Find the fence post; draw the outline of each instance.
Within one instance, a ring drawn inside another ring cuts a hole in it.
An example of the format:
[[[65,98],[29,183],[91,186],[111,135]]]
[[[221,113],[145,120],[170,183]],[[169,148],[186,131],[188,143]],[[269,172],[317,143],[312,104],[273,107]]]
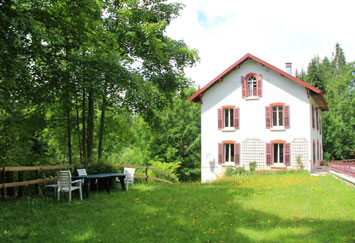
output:
[[[0,176],[0,184],[3,184],[5,180],[4,181],[5,177],[5,166],[3,166],[2,169]],[[1,195],[3,201],[5,198],[5,190],[3,186],[1,189]]]
[[[18,171],[18,180],[19,182],[23,181],[23,171]],[[22,197],[23,195],[23,186],[19,186],[21,187],[18,187],[18,197]]]
[[[146,183],[148,183],[148,167],[147,165],[145,170],[146,178]]]
[[[13,171],[8,171],[6,174],[6,182],[10,182],[9,183],[13,182],[14,178],[13,177]],[[13,187],[9,187],[8,189],[7,187],[7,195],[10,196],[14,196],[15,194],[14,189]]]
[[[34,193],[35,195],[39,195],[39,184],[37,183],[38,184],[34,184]],[[39,178],[39,170],[35,170],[34,175],[35,173],[35,180],[38,180]]]

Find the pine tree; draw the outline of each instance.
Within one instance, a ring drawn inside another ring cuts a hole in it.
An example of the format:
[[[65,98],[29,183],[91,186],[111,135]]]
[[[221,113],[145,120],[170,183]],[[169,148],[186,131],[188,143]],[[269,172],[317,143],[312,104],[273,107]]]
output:
[[[308,68],[308,72],[305,78],[305,81],[309,83],[319,89],[323,92],[325,91],[325,89],[324,80],[323,82],[320,66],[320,60],[319,56],[315,56],[311,61],[309,64]]]
[[[345,57],[344,52],[339,43],[336,43],[335,48],[335,54],[333,54],[333,57],[332,64],[335,68],[336,72],[335,74],[340,74],[342,73],[344,68],[346,64],[346,60]]]

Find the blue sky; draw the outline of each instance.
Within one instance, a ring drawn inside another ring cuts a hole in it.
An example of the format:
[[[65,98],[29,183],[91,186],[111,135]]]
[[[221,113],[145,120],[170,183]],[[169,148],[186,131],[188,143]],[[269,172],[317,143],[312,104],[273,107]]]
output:
[[[339,0],[335,1],[325,0],[304,0],[292,1],[270,0],[250,0],[246,1],[234,0],[170,0],[168,1],[184,3],[185,7],[180,16],[167,28],[167,34],[175,39],[184,40],[190,48],[198,49],[201,60],[195,67],[186,69],[186,75],[202,87],[244,55],[250,53],[283,70],[286,62],[293,62],[293,71],[307,68],[309,62],[315,55],[324,56],[331,58],[336,42],[340,43],[345,53],[348,62],[355,60],[355,23],[354,18],[355,14],[355,0]]]

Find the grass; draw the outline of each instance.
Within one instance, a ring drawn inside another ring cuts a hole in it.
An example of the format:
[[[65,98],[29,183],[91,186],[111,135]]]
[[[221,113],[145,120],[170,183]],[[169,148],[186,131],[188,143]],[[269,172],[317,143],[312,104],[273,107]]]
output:
[[[79,201],[77,194],[70,204],[65,200],[58,202],[50,198],[30,198],[11,201],[0,202],[0,242],[196,242],[355,242],[355,190],[341,183],[330,176],[320,177],[312,177],[305,173],[284,174],[267,175],[245,175],[234,178],[226,178],[212,184],[186,183],[171,185],[162,184],[136,185],[135,189],[127,192],[116,190],[109,195],[105,192],[92,194],[89,200]]]

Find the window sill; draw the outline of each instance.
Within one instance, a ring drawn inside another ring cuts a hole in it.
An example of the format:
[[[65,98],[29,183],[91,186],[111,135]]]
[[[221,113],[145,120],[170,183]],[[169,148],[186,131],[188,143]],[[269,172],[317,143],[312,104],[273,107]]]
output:
[[[234,132],[237,130],[234,128],[224,128],[223,127],[222,132]]]
[[[275,164],[271,165],[271,168],[279,169],[283,168],[287,168],[287,166],[285,165],[273,165]]]
[[[224,162],[226,163],[222,164],[222,167],[235,167],[235,163],[233,162]]]
[[[274,127],[270,128],[270,131],[285,131],[287,130],[283,127]]]
[[[257,96],[248,96],[250,97],[246,97],[245,100],[259,100],[259,97]]]

